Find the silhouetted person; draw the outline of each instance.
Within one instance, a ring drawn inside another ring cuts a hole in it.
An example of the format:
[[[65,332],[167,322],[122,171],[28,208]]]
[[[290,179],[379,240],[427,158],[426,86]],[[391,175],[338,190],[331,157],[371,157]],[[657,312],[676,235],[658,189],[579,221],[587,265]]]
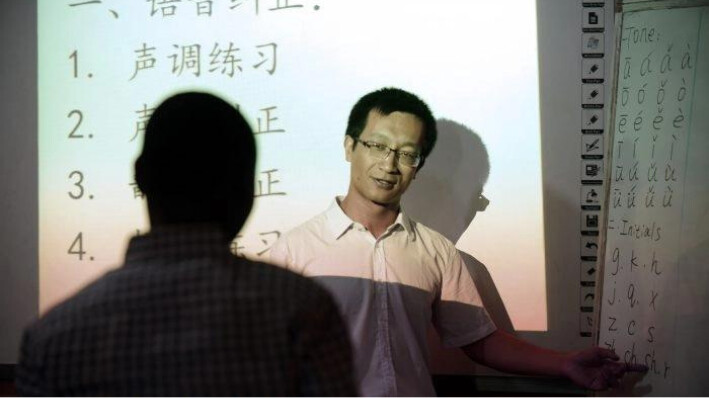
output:
[[[182,93],[169,98],[156,109],[147,126],[143,151],[135,165],[136,181],[147,199],[152,231],[130,240],[124,265],[103,276],[51,310],[25,331],[17,373],[18,392],[30,395],[248,395],[355,395],[349,342],[344,325],[330,296],[313,282],[283,269],[232,256],[228,246],[243,224],[252,208],[256,151],[252,131],[237,110],[223,100],[205,93]]]

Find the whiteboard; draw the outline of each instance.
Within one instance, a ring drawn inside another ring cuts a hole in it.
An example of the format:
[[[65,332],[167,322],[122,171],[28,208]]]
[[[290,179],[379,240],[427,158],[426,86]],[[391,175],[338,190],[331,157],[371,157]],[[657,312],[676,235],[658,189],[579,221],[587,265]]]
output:
[[[598,338],[599,345],[614,349],[625,362],[646,364],[650,369],[644,377],[627,381],[620,389],[610,394],[655,395],[709,395],[706,359],[709,349],[705,332],[709,326],[709,266],[709,132],[709,6],[639,10],[622,13],[619,19],[616,59],[616,74],[609,156],[603,266]]]

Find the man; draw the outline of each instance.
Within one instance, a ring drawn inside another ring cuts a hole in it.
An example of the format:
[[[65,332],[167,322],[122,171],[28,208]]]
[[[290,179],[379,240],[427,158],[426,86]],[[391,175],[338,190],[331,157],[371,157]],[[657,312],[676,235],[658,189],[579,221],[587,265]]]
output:
[[[169,98],[156,109],[147,126],[143,151],[135,164],[136,180],[147,200],[152,230],[146,235],[130,240],[124,266],[105,275],[50,311],[25,331],[17,374],[18,392],[28,395],[109,395],[117,396],[152,395],[286,396],[297,395],[355,395],[349,343],[346,330],[331,297],[311,280],[273,266],[238,258],[229,253],[229,244],[249,215],[253,200],[255,160],[255,144],[250,127],[236,109],[223,100],[205,93],[182,93]]]
[[[350,115],[344,143],[346,161],[351,163],[349,188],[345,198],[336,198],[329,209],[281,237],[271,249],[271,259],[284,267],[317,279],[333,293],[347,321],[354,346],[357,381],[363,395],[435,395],[427,365],[426,328],[432,321],[445,346],[461,347],[468,356],[479,363],[507,372],[568,377],[586,388],[603,389],[615,383],[625,371],[643,369],[616,363],[617,357],[610,351],[598,348],[575,353],[554,352],[528,344],[496,328],[483,308],[474,284],[453,244],[441,235],[409,218],[400,209],[399,202],[437,140],[435,121],[427,105],[413,94],[394,88],[386,88],[365,95],[354,106]]]

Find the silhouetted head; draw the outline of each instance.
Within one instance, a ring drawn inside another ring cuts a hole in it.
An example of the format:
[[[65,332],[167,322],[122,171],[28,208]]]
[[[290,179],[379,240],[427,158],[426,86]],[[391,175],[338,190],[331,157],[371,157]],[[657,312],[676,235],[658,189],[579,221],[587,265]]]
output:
[[[352,109],[349,116],[346,134],[354,139],[358,138],[365,128],[371,111],[382,116],[387,116],[394,112],[399,112],[411,114],[417,117],[423,125],[423,137],[421,149],[422,160],[416,169],[421,169],[427,157],[434,147],[437,137],[436,122],[427,104],[417,96],[401,89],[388,87],[380,89],[365,95],[359,99]]]
[[[146,196],[152,225],[184,223],[216,223],[221,226],[228,239],[233,239],[250,213],[253,202],[256,150],[252,130],[239,112],[232,105],[211,94],[194,92],[187,92],[172,96],[157,107],[149,121],[145,133],[143,150],[135,165],[135,175],[138,186]]]

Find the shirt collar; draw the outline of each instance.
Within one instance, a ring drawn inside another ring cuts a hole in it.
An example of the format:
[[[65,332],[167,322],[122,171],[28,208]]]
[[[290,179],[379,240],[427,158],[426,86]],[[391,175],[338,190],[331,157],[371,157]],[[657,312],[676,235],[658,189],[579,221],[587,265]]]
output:
[[[354,228],[355,222],[346,215],[339,204],[344,197],[338,196],[333,201],[325,213],[326,217],[326,223],[331,233],[331,238],[333,241],[338,239],[351,229]],[[415,237],[413,221],[400,209],[396,219],[390,228],[395,228],[399,226],[405,230],[410,240],[413,240]]]
[[[399,213],[395,222],[395,224],[400,224],[404,229],[407,233],[409,238],[414,241],[415,237],[415,232],[413,220],[411,220],[401,207]]]

